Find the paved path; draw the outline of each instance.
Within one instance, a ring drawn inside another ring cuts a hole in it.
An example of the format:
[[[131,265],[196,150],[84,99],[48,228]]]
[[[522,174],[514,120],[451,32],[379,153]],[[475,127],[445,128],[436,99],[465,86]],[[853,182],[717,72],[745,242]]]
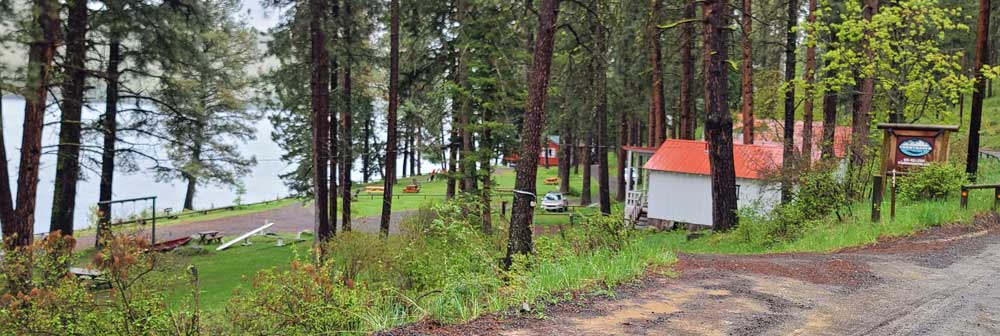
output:
[[[228,238],[233,238],[263,225],[268,221],[276,224],[270,229],[275,232],[293,233],[305,230],[313,231],[314,211],[313,206],[306,206],[302,203],[295,203],[283,207],[250,214],[171,225],[157,228],[157,240],[161,241],[194,235],[198,232],[207,231],[219,231]],[[377,215],[369,217],[357,218],[352,220],[352,229],[365,232],[378,232],[380,219]],[[403,218],[412,213],[411,209],[393,212],[391,219],[390,232],[398,233],[400,224]],[[77,249],[94,247],[94,236],[90,234],[78,238]],[[150,227],[137,227],[129,231],[148,235]],[[338,219],[338,228],[341,223]]]

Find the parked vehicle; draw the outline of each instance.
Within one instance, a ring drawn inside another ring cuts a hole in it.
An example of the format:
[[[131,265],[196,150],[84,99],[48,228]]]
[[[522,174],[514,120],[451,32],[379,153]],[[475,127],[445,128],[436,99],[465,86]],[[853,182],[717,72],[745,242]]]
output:
[[[541,208],[546,211],[559,212],[565,212],[568,207],[568,202],[562,193],[558,192],[548,192],[543,198],[541,202]]]

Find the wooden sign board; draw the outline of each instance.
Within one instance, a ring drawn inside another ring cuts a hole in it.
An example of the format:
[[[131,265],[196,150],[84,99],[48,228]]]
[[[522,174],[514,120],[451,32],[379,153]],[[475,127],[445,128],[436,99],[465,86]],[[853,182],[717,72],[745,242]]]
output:
[[[928,125],[883,123],[876,126],[884,131],[882,154],[883,158],[881,166],[883,174],[893,171],[904,172],[915,167],[925,166],[935,162],[946,162],[948,158],[950,133],[958,130],[958,126],[944,125]]]

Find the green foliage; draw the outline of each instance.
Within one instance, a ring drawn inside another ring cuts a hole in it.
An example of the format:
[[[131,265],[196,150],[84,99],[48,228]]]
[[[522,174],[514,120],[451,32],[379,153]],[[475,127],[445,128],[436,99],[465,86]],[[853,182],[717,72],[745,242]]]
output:
[[[881,97],[882,110],[901,117],[900,121],[921,119],[927,113],[946,110],[957,101],[960,95],[971,90],[972,80],[962,73],[963,53],[946,49],[950,37],[968,32],[969,28],[964,22],[965,15],[960,8],[945,6],[937,0],[904,0],[881,6],[870,21],[863,18],[861,2],[845,2],[843,9],[831,10],[832,5],[840,6],[840,2],[830,2],[824,5],[819,14],[823,22],[830,20],[823,15],[838,15],[841,22],[817,26],[816,33],[825,35],[836,34],[837,41],[829,44],[823,56],[826,72],[834,75],[821,80],[826,89],[837,91],[856,85],[857,78],[874,77],[876,84],[875,97]]]
[[[957,165],[948,163],[933,163],[933,164],[915,169],[911,171],[906,175],[900,176],[897,181],[897,186],[898,194],[904,199],[915,201],[926,200],[943,200],[951,196],[958,194],[963,184],[967,182],[967,176],[963,168]]]
[[[848,202],[844,185],[838,178],[834,167],[820,167],[810,171],[802,172],[798,178],[792,201],[778,206],[769,212],[753,208],[740,209],[740,222],[733,235],[744,242],[764,246],[771,246],[800,238],[817,221],[825,218],[847,206]]]
[[[357,329],[360,320],[354,314],[361,309],[366,291],[362,288],[351,288],[331,277],[333,262],[317,264],[293,262],[290,268],[286,270],[273,269],[261,272],[253,277],[250,288],[240,291],[227,305],[226,314],[234,333],[241,334],[269,335],[276,334],[332,334]]]

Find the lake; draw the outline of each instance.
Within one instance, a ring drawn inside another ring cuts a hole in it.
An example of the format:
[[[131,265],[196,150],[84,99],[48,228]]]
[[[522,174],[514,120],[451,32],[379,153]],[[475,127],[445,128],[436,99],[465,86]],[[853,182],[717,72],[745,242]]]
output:
[[[278,176],[294,168],[279,159],[283,151],[271,140],[272,126],[266,117],[256,122],[257,139],[240,145],[241,152],[257,157],[258,163],[250,174],[242,179],[247,193],[241,198],[244,203],[258,202],[288,196],[289,190]],[[153,165],[150,161],[138,161],[140,171],[132,173],[116,172],[114,183],[114,199],[123,199],[156,195],[158,209],[173,208],[176,212],[182,208],[186,183],[182,180],[167,182],[157,182],[154,175],[146,170]],[[12,192],[16,194],[16,179],[23,120],[24,99],[8,96],[2,99],[4,134],[11,178]],[[42,156],[37,200],[35,233],[48,232],[52,203],[56,160],[54,147],[42,151],[51,153]],[[76,228],[90,227],[89,212],[98,200],[99,176],[96,171],[87,171],[85,167],[84,180],[79,181],[74,224]],[[199,186],[195,199],[195,208],[208,208],[231,205],[237,197],[235,187]],[[150,204],[137,203],[113,209],[113,215],[117,217],[139,212]],[[43,134],[43,146],[53,146],[58,144],[58,126],[45,127]],[[104,108],[103,104],[91,104],[91,110],[85,109],[84,120],[95,120]],[[46,117],[45,123],[57,122],[58,111],[53,107]],[[166,155],[162,149],[154,147],[146,151],[164,159]],[[424,161],[424,170],[428,171],[436,166]],[[358,177],[359,172],[352,175]]]

